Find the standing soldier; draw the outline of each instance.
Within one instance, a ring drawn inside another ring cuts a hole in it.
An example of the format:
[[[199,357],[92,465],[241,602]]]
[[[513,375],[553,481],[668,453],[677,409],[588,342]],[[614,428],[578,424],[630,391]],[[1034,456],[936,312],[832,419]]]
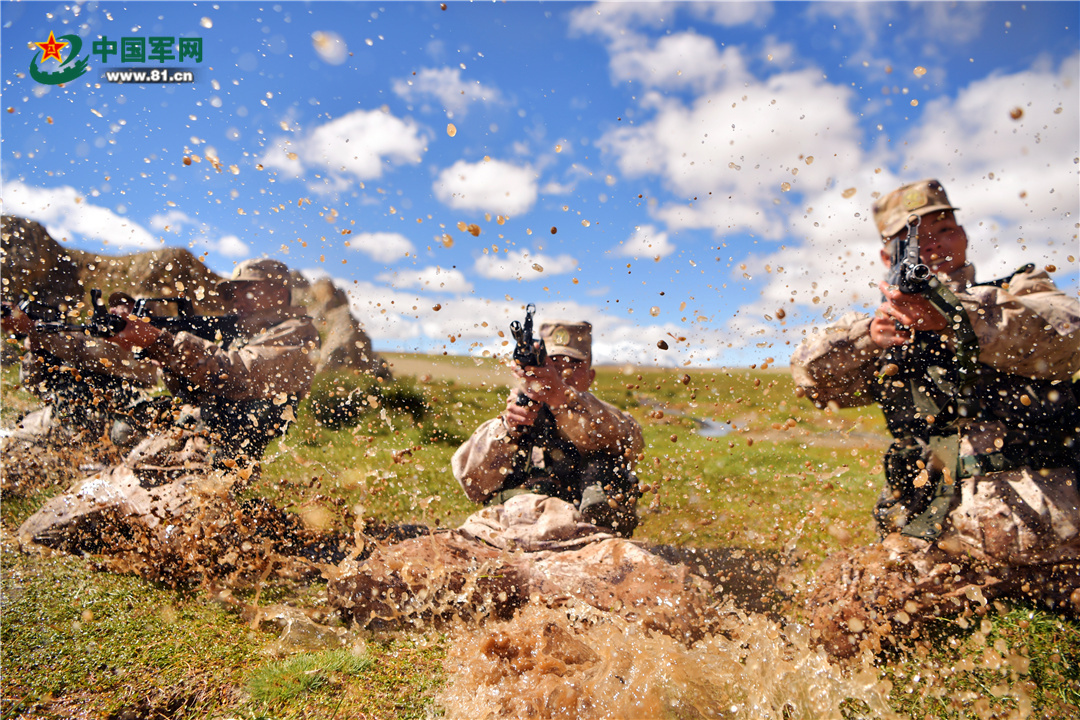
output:
[[[1080,495],[1077,488],[1080,417],[1073,378],[1080,369],[1080,304],[1056,288],[1046,273],[1029,264],[1002,280],[977,284],[974,267],[967,261],[967,237],[940,182],[927,180],[897,188],[874,205],[874,217],[883,242],[882,261],[890,269],[903,259],[895,244],[917,241],[926,292],[905,292],[882,281],[884,299],[872,317],[851,312],[829,328],[806,339],[790,360],[796,386],[819,407],[880,404],[894,440],[885,457],[886,485],[874,512],[884,544],[825,562],[816,598],[815,625],[832,652],[843,655],[893,641],[905,618],[948,610],[976,584],[985,597],[1018,593],[1068,611],[1080,612]],[[859,569],[880,561],[874,572]]]
[[[540,326],[540,337],[547,354],[541,365],[513,368],[519,385],[510,392],[501,415],[482,424],[452,457],[453,472],[470,499],[478,503],[502,503],[516,494],[531,493],[556,497],[575,505],[588,522],[629,538],[637,524],[635,505],[640,494],[632,468],[644,445],[639,424],[629,415],[588,392],[596,375],[591,363],[591,325],[587,322],[551,322]]]

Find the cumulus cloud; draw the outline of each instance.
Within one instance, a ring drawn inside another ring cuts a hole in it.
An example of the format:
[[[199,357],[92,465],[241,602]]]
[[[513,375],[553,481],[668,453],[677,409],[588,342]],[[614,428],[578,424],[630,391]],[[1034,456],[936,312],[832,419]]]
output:
[[[263,165],[297,178],[304,178],[309,169],[329,175],[328,190],[339,190],[355,179],[366,180],[380,178],[387,169],[396,165],[415,165],[420,162],[428,141],[427,134],[413,121],[399,118],[382,110],[358,110],[291,137],[278,137],[260,161]]]
[[[204,248],[209,251],[228,257],[239,257],[249,255],[251,250],[248,244],[235,235],[230,235],[214,238],[212,228],[176,208],[167,212],[153,215],[149,221],[150,227],[158,231],[184,237],[194,248]]]
[[[701,95],[689,102],[652,93],[647,99],[655,110],[653,118],[607,132],[598,142],[628,177],[655,176],[678,198],[694,198],[692,205],[681,200],[660,204],[654,214],[672,228],[710,228],[717,236],[746,231],[774,240],[786,235],[790,208],[782,206],[785,193],[814,194],[829,189],[835,178],[857,174],[864,157],[856,114],[850,109],[851,89],[828,84],[816,70],[777,74],[763,81],[743,79]]]
[[[504,161],[488,160],[475,163],[460,160],[441,172],[433,185],[436,198],[453,209],[471,210],[511,216],[527,213],[536,202],[538,196],[536,172],[530,167],[515,165]]]
[[[547,276],[562,274],[575,270],[579,264],[576,259],[566,254],[551,256],[541,253],[534,254],[527,251],[513,251],[505,253],[492,253],[479,256],[473,268],[483,277],[500,280],[520,280],[529,281],[540,280]]]
[[[402,259],[414,251],[414,245],[409,239],[400,233],[384,232],[353,234],[348,241],[348,246],[351,250],[362,252],[378,262],[387,263]]]
[[[617,253],[621,255],[642,258],[660,258],[665,257],[675,251],[677,247],[668,240],[668,234],[652,225],[643,225],[635,228],[634,233],[628,240],[617,248]]]
[[[417,288],[437,292],[460,294],[471,292],[474,287],[460,270],[442,268],[438,266],[430,266],[418,269],[408,269],[380,274],[376,279],[398,289],[404,289]]]
[[[477,102],[497,103],[502,101],[502,95],[497,88],[486,86],[477,81],[465,81],[462,77],[460,68],[426,68],[418,71],[414,77],[396,80],[393,84],[393,92],[408,102],[422,101],[430,98],[435,100],[450,116],[465,116],[470,103]]]
[[[78,240],[100,242],[104,245],[126,250],[131,248],[150,249],[160,247],[160,241],[146,229],[113,210],[90,203],[85,196],[70,186],[50,188],[33,187],[18,181],[5,181],[4,186],[4,213],[34,220],[42,224],[56,240]]]

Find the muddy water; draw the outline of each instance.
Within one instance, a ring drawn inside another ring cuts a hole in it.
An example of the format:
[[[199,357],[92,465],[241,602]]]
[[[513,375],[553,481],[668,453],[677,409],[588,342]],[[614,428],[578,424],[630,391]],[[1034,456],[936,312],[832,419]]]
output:
[[[871,667],[845,673],[820,651],[811,649],[804,630],[783,627],[759,614],[726,610],[722,630],[688,647],[665,635],[648,633],[638,624],[578,603],[554,609],[530,602],[511,621],[458,626],[452,634],[447,666],[451,676],[439,699],[449,718],[475,719],[486,718],[741,718],[764,720],[775,718],[841,718],[844,702],[860,701],[870,717],[897,717],[886,703],[887,691]]]

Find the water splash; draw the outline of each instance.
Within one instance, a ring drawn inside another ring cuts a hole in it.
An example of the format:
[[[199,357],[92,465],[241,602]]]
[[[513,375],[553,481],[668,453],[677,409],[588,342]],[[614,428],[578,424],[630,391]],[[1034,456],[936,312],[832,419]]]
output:
[[[575,717],[583,720],[607,718],[743,718],[763,720],[774,718],[842,718],[846,703],[863,703],[875,718],[897,717],[887,704],[888,688],[869,667],[846,671],[831,662],[821,650],[811,648],[809,634],[796,624],[784,627],[757,614],[723,610],[723,629],[687,646],[666,635],[649,632],[640,625],[576,602],[556,609],[530,602],[509,621],[475,625],[458,624],[452,635],[447,663],[450,679],[439,699],[449,718]]]

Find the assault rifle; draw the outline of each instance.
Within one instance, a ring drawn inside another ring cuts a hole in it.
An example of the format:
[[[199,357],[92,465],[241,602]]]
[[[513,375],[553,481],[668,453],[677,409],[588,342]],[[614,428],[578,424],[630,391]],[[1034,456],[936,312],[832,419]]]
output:
[[[64,312],[56,307],[40,301],[34,300],[27,296],[23,296],[20,300],[13,304],[5,300],[0,307],[0,317],[10,317],[12,313],[12,308],[15,307],[33,320],[41,322],[60,322],[64,316]]]
[[[920,222],[920,217],[916,215],[910,215],[907,221],[907,233],[905,237],[896,239],[892,250],[890,270],[887,279],[888,284],[896,286],[903,293],[909,294],[924,293],[931,274],[929,267],[921,262],[918,229]]]
[[[209,316],[196,314],[191,300],[183,297],[163,297],[159,298],[143,298],[135,301],[134,307],[129,317],[141,320],[145,318],[151,325],[173,333],[185,331],[219,344],[225,347],[239,335],[237,315]],[[101,290],[91,289],[92,314],[87,324],[68,323],[61,320],[36,322],[35,328],[41,332],[72,332],[107,338],[115,335],[122,331],[128,322],[122,317],[109,313],[101,299]],[[171,304],[176,306],[176,315],[153,314],[151,307]]]
[[[546,361],[546,346],[542,339],[537,346],[533,334],[533,318],[536,308],[531,302],[526,308],[526,316],[523,324],[516,321],[511,322],[511,333],[516,343],[512,359],[523,368],[541,366]]]
[[[542,339],[537,343],[533,335],[533,318],[536,308],[534,304],[528,303],[524,322],[512,321],[510,327],[515,343],[513,361],[523,368],[543,366],[547,356],[546,345]],[[537,423],[524,432],[518,441],[519,449],[514,458],[512,474],[524,477],[528,475],[528,469],[531,464],[532,447],[550,437],[551,431],[542,414]],[[516,401],[519,406],[528,406],[532,401],[522,392]]]

